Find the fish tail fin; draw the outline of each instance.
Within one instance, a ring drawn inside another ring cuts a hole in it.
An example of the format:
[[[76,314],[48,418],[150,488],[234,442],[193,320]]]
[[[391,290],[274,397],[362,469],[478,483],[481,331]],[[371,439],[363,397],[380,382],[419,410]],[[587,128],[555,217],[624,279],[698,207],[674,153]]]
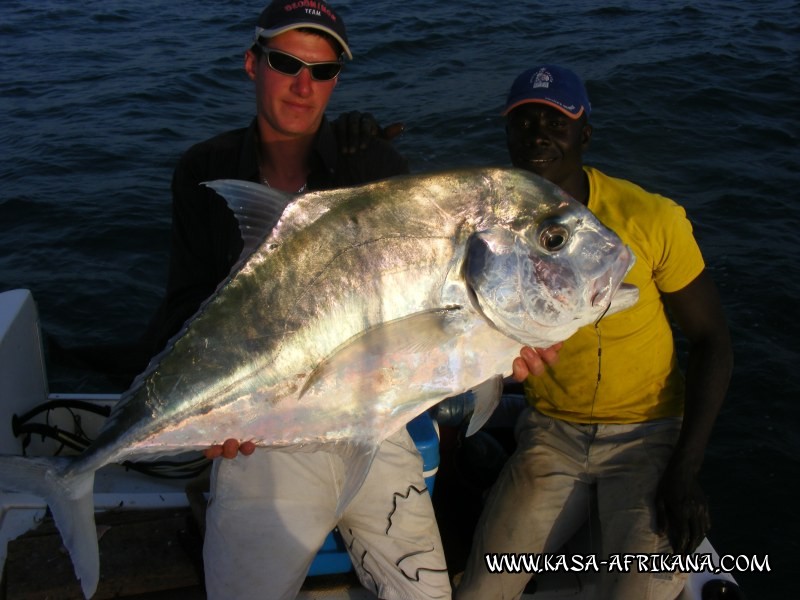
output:
[[[69,552],[76,575],[80,582],[85,597],[89,598],[95,593],[99,579],[99,551],[94,516],[94,499],[93,495],[94,471],[82,472],[67,472],[66,467],[74,461],[68,458],[47,457],[2,456],[0,460],[0,489],[34,494],[41,497],[47,502],[65,546]]]

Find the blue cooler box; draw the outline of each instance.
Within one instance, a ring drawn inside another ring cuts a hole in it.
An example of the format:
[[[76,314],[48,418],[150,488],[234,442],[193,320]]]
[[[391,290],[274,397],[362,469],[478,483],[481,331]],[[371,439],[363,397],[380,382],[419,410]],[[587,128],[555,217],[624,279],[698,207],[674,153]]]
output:
[[[423,474],[429,493],[433,493],[435,477],[440,462],[438,429],[432,418],[425,412],[408,423],[407,428],[423,460]],[[343,541],[337,529],[333,529],[326,538],[323,545],[314,559],[309,569],[308,575],[325,575],[337,573],[344,573],[352,570],[352,565]]]

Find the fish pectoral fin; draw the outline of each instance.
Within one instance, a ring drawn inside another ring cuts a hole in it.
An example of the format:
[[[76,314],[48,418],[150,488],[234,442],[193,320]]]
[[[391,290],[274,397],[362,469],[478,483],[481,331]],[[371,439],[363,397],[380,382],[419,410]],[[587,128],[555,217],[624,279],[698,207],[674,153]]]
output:
[[[366,478],[374,458],[377,453],[379,447],[378,442],[374,443],[348,444],[342,447],[337,447],[334,451],[341,456],[345,467],[345,478],[337,505],[336,514],[337,518],[341,517],[344,511],[359,491]]]
[[[320,363],[308,377],[299,396],[323,394],[345,387],[359,387],[361,393],[379,394],[383,391],[401,383],[408,372],[425,363],[429,354],[443,347],[464,330],[465,322],[459,306],[422,312],[377,325],[351,338]]]
[[[503,377],[500,375],[496,375],[473,389],[473,393],[475,398],[475,408],[468,425],[466,435],[470,436],[480,430],[496,409],[501,399],[503,388]]]

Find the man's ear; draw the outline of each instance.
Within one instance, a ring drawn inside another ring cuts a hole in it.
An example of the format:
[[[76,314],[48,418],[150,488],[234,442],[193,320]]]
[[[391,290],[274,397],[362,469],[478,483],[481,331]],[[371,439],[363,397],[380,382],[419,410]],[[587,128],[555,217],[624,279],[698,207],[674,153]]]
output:
[[[583,151],[587,150],[591,140],[592,134],[593,129],[591,124],[587,123],[582,127],[581,136],[581,147]]]
[[[256,75],[256,71],[258,67],[259,58],[252,49],[248,49],[244,55],[244,67],[245,71],[250,79],[255,80]]]

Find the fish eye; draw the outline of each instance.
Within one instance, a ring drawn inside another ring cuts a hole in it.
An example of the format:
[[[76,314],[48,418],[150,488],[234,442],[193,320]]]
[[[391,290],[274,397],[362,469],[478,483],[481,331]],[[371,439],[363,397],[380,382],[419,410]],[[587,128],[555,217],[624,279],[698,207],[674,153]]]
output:
[[[569,231],[565,226],[560,224],[551,223],[545,225],[541,230],[539,236],[539,241],[542,247],[551,252],[557,251],[563,248],[567,243],[569,239]]]

